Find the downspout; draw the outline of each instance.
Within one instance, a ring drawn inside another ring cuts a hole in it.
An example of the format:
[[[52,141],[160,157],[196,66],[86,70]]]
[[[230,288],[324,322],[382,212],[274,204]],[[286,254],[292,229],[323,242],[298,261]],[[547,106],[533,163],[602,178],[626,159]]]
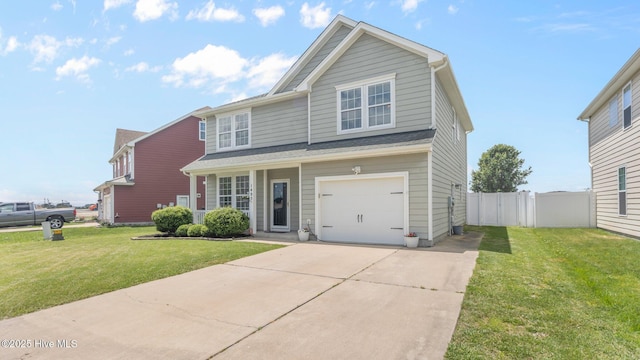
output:
[[[428,195],[428,240],[431,245],[433,245],[433,191],[433,182],[432,159],[433,159],[432,155],[433,147],[427,152],[427,165]],[[432,140],[432,144],[435,142],[437,134],[437,130]]]
[[[433,150],[433,145],[427,153],[427,160],[428,194],[428,240],[430,244],[433,244],[434,239],[433,234],[433,171],[432,162],[433,158],[432,154]],[[445,57],[442,64],[438,66],[430,65],[431,75],[430,93],[431,99],[431,128],[436,129],[436,89],[435,85],[436,83],[435,73],[446,66],[447,66],[447,58]],[[432,140],[432,144],[436,142],[437,130]]]
[[[431,128],[436,128],[436,105],[435,107],[436,99],[435,87],[436,79],[436,72],[448,65],[447,57],[444,57],[442,64],[438,66],[430,65],[431,75],[431,84],[430,88],[431,102]]]

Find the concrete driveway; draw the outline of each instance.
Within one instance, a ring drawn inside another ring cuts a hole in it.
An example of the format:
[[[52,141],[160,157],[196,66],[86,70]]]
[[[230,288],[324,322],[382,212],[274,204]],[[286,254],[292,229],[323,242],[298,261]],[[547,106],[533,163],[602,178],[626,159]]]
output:
[[[452,237],[430,249],[414,249],[301,243],[227,263],[148,283],[14,318],[0,321],[0,359],[349,359],[442,359],[455,327],[466,286],[474,268],[480,236],[472,235]]]

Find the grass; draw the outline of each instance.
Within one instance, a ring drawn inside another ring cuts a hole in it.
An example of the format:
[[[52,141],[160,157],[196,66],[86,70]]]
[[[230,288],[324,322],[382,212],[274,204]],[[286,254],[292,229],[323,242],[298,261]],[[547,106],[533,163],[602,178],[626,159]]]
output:
[[[0,319],[12,317],[146,282],[233,260],[280,247],[276,245],[246,242],[188,240],[129,240],[134,236],[146,235],[155,233],[154,227],[78,228],[64,228],[65,241],[43,241],[41,232],[22,232],[0,233]]]
[[[447,359],[640,359],[640,242],[595,229],[543,229],[491,227],[469,227],[468,230],[485,232],[474,273],[467,288],[458,323],[446,355]]]

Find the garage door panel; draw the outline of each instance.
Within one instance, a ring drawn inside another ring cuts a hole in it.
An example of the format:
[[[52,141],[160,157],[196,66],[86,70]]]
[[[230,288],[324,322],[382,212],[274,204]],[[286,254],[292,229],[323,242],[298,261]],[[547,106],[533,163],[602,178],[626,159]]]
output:
[[[404,180],[401,176],[392,178],[384,178],[326,181],[320,183],[321,203],[322,240],[359,243],[372,243],[402,245],[404,228]]]

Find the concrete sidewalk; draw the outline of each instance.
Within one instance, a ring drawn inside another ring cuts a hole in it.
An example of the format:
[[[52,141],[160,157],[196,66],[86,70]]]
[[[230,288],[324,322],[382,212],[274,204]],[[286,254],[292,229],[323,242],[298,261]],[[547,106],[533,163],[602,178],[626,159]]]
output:
[[[395,359],[439,359],[443,357],[456,324],[466,285],[475,265],[480,236],[450,237],[433,248],[412,250],[400,248],[301,243],[227,263],[140,285],[11,319],[0,321],[0,359],[87,359],[315,359],[338,358]],[[24,348],[8,348],[7,345],[22,345]],[[23,340],[19,344],[5,340]]]

